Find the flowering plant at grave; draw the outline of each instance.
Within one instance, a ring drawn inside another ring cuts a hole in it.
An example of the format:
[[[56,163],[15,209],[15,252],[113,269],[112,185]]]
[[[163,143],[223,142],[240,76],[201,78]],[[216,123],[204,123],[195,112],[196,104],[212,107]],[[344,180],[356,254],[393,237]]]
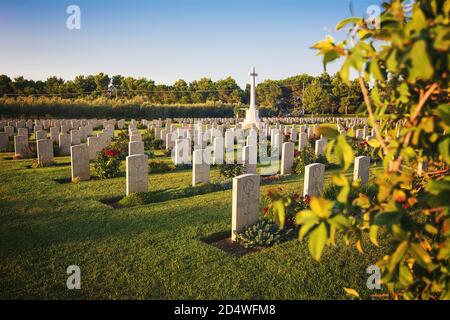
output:
[[[120,153],[118,150],[110,148],[104,148],[99,154],[94,164],[94,168],[98,176],[102,179],[112,178],[117,176],[120,172],[120,161],[119,157]]]
[[[268,189],[267,194],[268,204],[262,210],[263,218],[267,219],[278,225],[280,229],[289,228],[296,228],[295,219],[296,213],[301,210],[309,208],[309,202],[310,200],[307,194],[304,198],[297,193],[287,194],[283,194],[283,191],[280,187],[275,189]]]
[[[326,244],[333,245],[335,233],[342,233],[346,242],[364,254],[364,246],[378,246],[379,230],[383,229],[387,233],[385,238],[391,245],[386,248],[386,255],[376,263],[381,272],[381,285],[388,289],[390,297],[409,299],[450,299],[450,178],[449,174],[450,156],[450,106],[448,102],[448,85],[449,81],[448,54],[450,47],[450,0],[417,0],[407,5],[403,0],[392,0],[383,4],[379,19],[379,27],[373,28],[373,21],[354,17],[343,20],[336,26],[338,30],[351,25],[347,39],[337,43],[330,37],[313,45],[323,57],[324,65],[339,58],[344,59],[339,75],[348,84],[351,67],[359,73],[358,79],[368,113],[369,123],[375,132],[375,138],[367,142],[382,160],[383,172],[378,173],[374,182],[377,195],[371,199],[361,192],[351,203],[361,211],[360,215],[352,216],[345,204],[350,201],[351,184],[345,173],[354,161],[354,151],[346,139],[335,130],[330,128],[320,133],[328,138],[327,158],[340,166],[342,170],[333,176],[333,181],[340,189],[335,201],[318,196],[311,199],[311,209],[299,211],[297,218],[300,238],[308,239],[311,255],[319,261]],[[429,167],[419,177],[417,164],[427,162]],[[391,121],[399,123],[400,134],[397,139],[396,130]],[[359,297],[355,290],[344,288],[348,294]],[[369,241],[365,241],[363,234],[368,234]],[[368,89],[367,82],[373,85]],[[386,118],[390,121],[379,121]]]

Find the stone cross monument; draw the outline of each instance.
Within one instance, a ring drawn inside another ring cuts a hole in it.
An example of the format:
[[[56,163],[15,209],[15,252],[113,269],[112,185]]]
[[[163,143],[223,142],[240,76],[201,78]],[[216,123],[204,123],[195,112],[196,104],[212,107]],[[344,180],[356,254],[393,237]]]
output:
[[[243,123],[242,124],[243,129],[250,128],[254,125],[255,127],[259,129],[261,123],[259,117],[259,112],[256,108],[256,88],[255,84],[256,80],[256,76],[258,75],[255,70],[254,66],[249,74],[251,78],[250,102],[250,106],[246,113],[246,117]]]

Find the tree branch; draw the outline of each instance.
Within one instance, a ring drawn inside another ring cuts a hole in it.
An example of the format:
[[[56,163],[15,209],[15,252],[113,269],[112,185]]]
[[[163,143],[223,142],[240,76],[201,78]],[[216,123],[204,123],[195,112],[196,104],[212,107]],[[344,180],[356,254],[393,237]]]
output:
[[[366,106],[369,113],[369,116],[373,125],[373,128],[377,137],[377,138],[380,142],[383,149],[385,155],[387,154],[388,150],[384,140],[382,136],[377,122],[376,122],[371,103],[368,91],[365,85],[365,82],[362,76],[359,77],[359,82]]]

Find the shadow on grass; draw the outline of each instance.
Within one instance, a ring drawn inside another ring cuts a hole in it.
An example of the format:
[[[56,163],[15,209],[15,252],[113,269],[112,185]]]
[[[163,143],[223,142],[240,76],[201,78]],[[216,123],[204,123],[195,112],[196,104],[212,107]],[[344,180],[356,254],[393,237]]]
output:
[[[205,243],[221,250],[233,256],[237,257],[241,257],[248,254],[262,251],[262,249],[254,248],[247,248],[236,242],[231,241],[230,231],[221,231],[206,237],[200,238],[201,241]]]

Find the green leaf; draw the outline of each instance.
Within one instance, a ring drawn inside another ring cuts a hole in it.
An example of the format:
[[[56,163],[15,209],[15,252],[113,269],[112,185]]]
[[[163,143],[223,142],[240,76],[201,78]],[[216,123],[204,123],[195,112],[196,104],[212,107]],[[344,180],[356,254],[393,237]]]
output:
[[[430,61],[430,58],[428,54],[425,40],[420,40],[415,42],[410,52],[409,53],[409,57],[411,61],[412,67],[411,67],[408,79],[409,82],[414,84],[418,80],[422,80],[426,81],[431,79],[434,73],[433,67]]]
[[[310,207],[312,211],[317,217],[326,219],[327,218],[331,215],[333,206],[334,206],[334,201],[331,201],[324,198],[318,197],[313,197],[310,202]]]
[[[341,214],[339,214],[329,219],[328,220],[329,223],[337,228],[337,229],[342,230],[348,229],[351,225],[349,220],[348,219],[348,218]]]
[[[310,222],[301,226],[299,233],[299,240],[302,241],[306,235],[311,229],[317,225],[316,223]]]
[[[390,257],[388,267],[388,271],[391,272],[392,272],[401,260],[405,254],[408,247],[408,241],[402,241],[397,247],[395,251]]]
[[[401,265],[399,268],[399,280],[400,282],[405,288],[411,285],[413,282],[414,281],[413,276],[409,269],[407,265]]]
[[[426,268],[427,268],[430,272],[433,267],[431,258],[427,252],[418,244],[413,243],[415,244],[411,244],[411,251],[417,260],[416,259],[417,263]]]
[[[350,58],[346,58],[339,72],[339,75],[341,79],[344,83],[349,84],[349,75],[351,63]]]
[[[355,290],[351,288],[344,288],[346,287],[343,288],[346,294],[354,298],[360,298],[359,293]]]
[[[378,63],[378,59],[374,58],[370,63],[370,73],[371,73],[375,80],[384,81],[384,77],[382,73]]]
[[[317,223],[319,220],[316,214],[315,214],[310,210],[304,210],[297,213],[296,218],[296,224],[302,225],[305,224],[313,223]]]
[[[369,236],[371,241],[375,246],[379,246],[377,239],[378,229],[379,231],[379,226],[375,225],[371,225],[369,231]]]
[[[448,136],[442,140],[438,145],[438,149],[440,154],[445,162],[448,164],[450,164],[450,137]]]
[[[339,131],[335,129],[328,126],[319,126],[316,130],[315,134],[320,135],[318,136],[322,135],[327,138],[329,139],[333,139],[340,135]]]
[[[450,105],[448,104],[442,104],[438,106],[439,107],[435,110],[435,114],[437,114],[441,119],[447,127],[450,126]]]
[[[341,189],[337,197],[337,201],[341,203],[346,203],[348,200],[348,196],[350,192],[350,184],[348,180],[345,175],[341,173],[342,174],[337,174],[333,175],[332,180],[333,178],[333,183],[341,187]]]
[[[274,204],[274,210],[276,211],[280,227],[282,229],[284,228],[286,215],[285,208],[284,204],[282,200],[276,200],[278,201],[274,201],[273,206]]]
[[[337,24],[335,28],[336,30],[337,31],[341,29],[348,24],[357,24],[360,20],[361,22],[361,18],[354,17],[350,17],[342,20]]]
[[[309,238],[309,249],[312,256],[315,260],[320,261],[323,249],[327,240],[328,235],[327,232],[327,228],[324,222],[322,222],[318,227],[311,232],[311,234]]]
[[[337,163],[342,167],[342,171],[347,171],[348,169],[352,164],[354,160],[354,155],[352,147],[350,146],[343,135],[339,135],[336,140],[336,143],[332,146],[334,146],[333,150],[333,154],[336,158]],[[334,159],[330,159],[328,160],[332,160]]]

